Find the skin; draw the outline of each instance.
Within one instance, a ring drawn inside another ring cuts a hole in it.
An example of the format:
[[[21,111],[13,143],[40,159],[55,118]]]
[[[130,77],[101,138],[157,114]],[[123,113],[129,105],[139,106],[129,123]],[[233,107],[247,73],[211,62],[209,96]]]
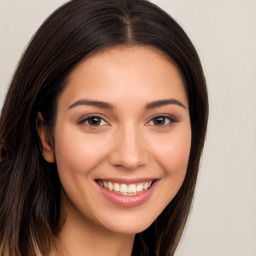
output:
[[[181,186],[185,176],[189,157],[191,142],[191,131],[188,102],[180,74],[176,67],[164,54],[153,48],[142,46],[114,47],[93,55],[77,66],[70,76],[66,87],[57,100],[57,116],[54,131],[54,148],[48,143],[49,135],[42,121],[39,130],[39,134],[42,144],[42,154],[47,162],[56,162],[63,190],[61,196],[61,215],[64,224],[57,238],[59,249],[65,255],[131,255],[132,248],[135,234],[144,230],[154,221],[173,198]],[[156,180],[154,192],[146,202],[136,207],[121,207],[111,202],[103,196],[95,179],[114,179],[121,178],[126,180],[137,179],[152,179]],[[110,108],[86,104],[80,101],[85,99],[111,104]],[[152,107],[152,102],[158,102],[169,99],[176,100],[165,104],[156,104]],[[99,116],[95,126],[88,115]],[[58,255],[54,249],[50,255]],[[159,121],[158,116],[166,116]]]

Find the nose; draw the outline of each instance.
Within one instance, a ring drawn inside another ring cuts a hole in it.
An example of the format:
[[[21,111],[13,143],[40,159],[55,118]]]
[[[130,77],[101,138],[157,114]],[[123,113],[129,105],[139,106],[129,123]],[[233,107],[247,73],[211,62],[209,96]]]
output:
[[[109,156],[109,160],[112,165],[123,167],[128,170],[132,170],[147,164],[148,160],[148,153],[146,149],[146,143],[143,138],[144,136],[137,131],[135,127],[127,127],[121,131],[118,131],[115,135],[114,142],[114,146]]]

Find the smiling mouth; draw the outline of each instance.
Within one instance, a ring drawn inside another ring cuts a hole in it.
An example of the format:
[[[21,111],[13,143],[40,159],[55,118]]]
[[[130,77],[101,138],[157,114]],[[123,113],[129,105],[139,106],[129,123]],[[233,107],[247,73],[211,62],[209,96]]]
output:
[[[110,181],[98,180],[97,179],[97,183],[104,188],[112,192],[119,194],[128,196],[132,196],[137,195],[149,189],[152,185],[154,181],[154,180],[143,182],[136,183],[132,184],[119,183]]]

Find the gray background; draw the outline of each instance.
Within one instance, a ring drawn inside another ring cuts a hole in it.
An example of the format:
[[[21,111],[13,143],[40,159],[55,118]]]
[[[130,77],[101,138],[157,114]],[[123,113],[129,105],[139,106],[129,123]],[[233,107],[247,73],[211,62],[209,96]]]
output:
[[[201,58],[208,84],[210,99],[210,116],[208,133],[192,212],[182,240],[175,256],[256,256],[256,250],[256,124],[256,10],[256,0],[153,0],[157,4],[171,14],[183,27],[194,43]],[[42,22],[55,8],[67,1],[55,0],[0,0],[0,106],[2,105],[5,93],[20,56],[30,39],[32,35]]]

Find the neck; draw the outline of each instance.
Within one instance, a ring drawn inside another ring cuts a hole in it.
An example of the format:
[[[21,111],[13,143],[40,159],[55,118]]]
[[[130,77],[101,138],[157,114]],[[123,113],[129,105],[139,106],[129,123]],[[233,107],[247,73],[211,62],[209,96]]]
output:
[[[57,236],[57,244],[56,248],[52,248],[51,256],[59,255],[64,256],[110,256],[131,256],[135,234],[122,234],[113,232],[104,227],[99,224],[94,222],[83,216],[73,207],[67,198],[64,198],[62,204],[62,214],[61,218],[63,224],[59,233]],[[62,198],[66,196],[64,195]]]

